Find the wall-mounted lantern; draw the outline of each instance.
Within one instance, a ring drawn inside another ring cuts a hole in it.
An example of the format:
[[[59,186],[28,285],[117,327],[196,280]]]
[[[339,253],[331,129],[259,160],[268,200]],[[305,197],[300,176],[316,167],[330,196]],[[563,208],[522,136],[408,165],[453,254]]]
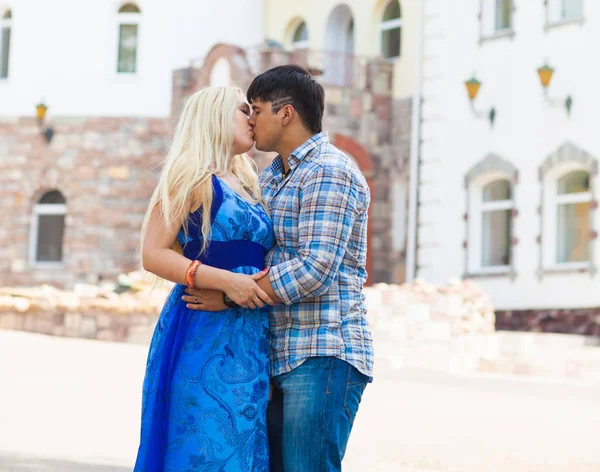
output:
[[[541,84],[543,88],[543,93],[546,100],[549,105],[554,106],[563,106],[569,116],[572,107],[573,101],[571,96],[568,96],[564,99],[549,98],[548,89],[554,73],[554,69],[547,64],[545,64],[538,68],[537,71]]]
[[[48,108],[46,104],[42,101],[36,105],[36,116],[40,130],[42,135],[45,139],[48,144],[50,143],[54,135],[54,129],[50,126],[46,126],[45,122],[45,118]]]
[[[489,111],[479,111],[475,109],[474,102],[478,94],[479,90],[481,86],[481,82],[474,77],[464,82],[470,102],[471,109],[475,117],[479,119],[483,118],[487,118],[489,121],[491,126],[493,127],[495,121],[496,115],[496,111],[493,106]]]

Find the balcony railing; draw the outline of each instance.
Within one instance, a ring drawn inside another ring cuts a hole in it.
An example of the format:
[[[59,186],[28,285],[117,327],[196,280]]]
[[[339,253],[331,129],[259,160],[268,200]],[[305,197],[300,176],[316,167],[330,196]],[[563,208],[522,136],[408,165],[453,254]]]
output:
[[[393,65],[381,58],[361,56],[337,52],[307,49],[302,49],[287,51],[280,48],[269,48],[261,47],[246,50],[247,59],[253,72],[257,74],[276,66],[288,64],[296,64],[310,71],[325,86],[343,87],[372,92],[382,95],[390,95],[392,88]]]

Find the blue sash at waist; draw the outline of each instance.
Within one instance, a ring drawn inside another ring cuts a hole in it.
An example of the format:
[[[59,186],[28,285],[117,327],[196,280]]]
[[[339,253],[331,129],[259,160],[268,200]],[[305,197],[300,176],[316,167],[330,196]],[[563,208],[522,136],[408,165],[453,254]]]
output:
[[[184,255],[191,259],[198,259],[204,264],[212,267],[229,270],[239,267],[248,266],[262,270],[264,266],[266,251],[262,245],[251,241],[242,240],[226,241],[211,241],[209,244],[205,253],[198,257],[202,243],[201,239],[187,242],[183,248]]]

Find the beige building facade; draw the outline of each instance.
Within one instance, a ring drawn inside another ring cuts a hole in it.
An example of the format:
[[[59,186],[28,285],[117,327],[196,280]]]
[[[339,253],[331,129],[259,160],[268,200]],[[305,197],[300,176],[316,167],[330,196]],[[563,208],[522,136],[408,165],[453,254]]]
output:
[[[336,0],[291,0],[287,1],[265,0],[264,26],[267,43],[288,52],[287,62],[295,62],[306,67],[318,76],[326,89],[326,107],[324,125],[340,148],[356,160],[369,179],[372,187],[372,198],[369,258],[370,282],[403,282],[406,277],[406,258],[412,99],[414,91],[415,67],[418,59],[415,41],[420,23],[418,16],[419,2],[415,0],[348,0],[342,3]],[[362,159],[357,160],[354,149],[361,149]]]
[[[414,39],[418,33],[418,16],[419,0],[390,1],[386,0],[351,0],[341,3],[337,0],[290,0],[283,2],[275,0],[265,0],[265,36],[270,39],[274,39],[290,49],[295,47],[294,37],[303,22],[306,26],[307,38],[303,46],[314,51],[322,51],[332,57],[340,51],[362,57],[371,57],[384,56],[386,51],[385,41],[395,34],[385,32],[399,29],[399,56],[393,55],[388,59],[393,68],[393,98],[400,99],[412,97],[414,84],[416,53]],[[400,20],[386,29],[385,21]],[[391,14],[392,20],[385,20],[386,9]],[[400,12],[398,17],[392,14],[395,10]]]

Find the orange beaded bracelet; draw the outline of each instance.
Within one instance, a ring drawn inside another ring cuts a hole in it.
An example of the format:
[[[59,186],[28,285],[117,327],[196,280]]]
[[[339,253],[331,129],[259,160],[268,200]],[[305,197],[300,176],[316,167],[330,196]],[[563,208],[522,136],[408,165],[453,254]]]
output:
[[[195,280],[198,269],[201,264],[201,262],[197,260],[193,260],[195,261],[192,261],[187,270],[186,275],[186,279],[185,277],[187,287],[190,288],[196,288],[195,285]]]

